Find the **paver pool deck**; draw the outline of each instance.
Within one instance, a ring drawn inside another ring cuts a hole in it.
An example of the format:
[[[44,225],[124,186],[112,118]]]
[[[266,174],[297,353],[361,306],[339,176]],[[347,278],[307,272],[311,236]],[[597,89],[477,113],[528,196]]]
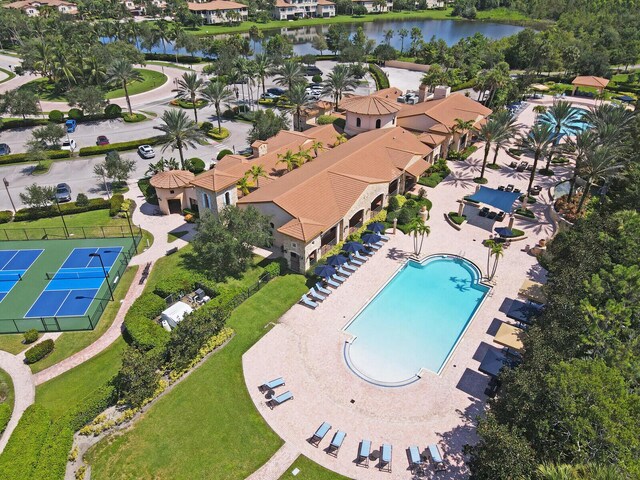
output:
[[[483,411],[486,399],[484,391],[490,378],[477,370],[488,347],[500,347],[492,341],[501,321],[507,322],[506,312],[525,279],[544,280],[545,272],[524,248],[552,236],[554,231],[548,212],[550,202],[549,188],[570,175],[570,168],[553,166],[556,174],[552,177],[536,176],[535,183],[544,188],[536,204],[529,206],[537,214],[538,222],[515,219],[514,227],[525,231],[526,239],[512,242],[499,263],[494,287],[479,310],[439,375],[423,370],[423,377],[413,384],[395,388],[375,386],[357,377],[346,364],[343,351],[345,341],[350,337],[342,329],[391,277],[413,251],[412,238],[399,232],[363,266],[314,310],[298,304],[282,316],[278,324],[243,356],[243,367],[247,387],[257,408],[272,428],[288,445],[321,465],[351,478],[374,478],[403,479],[412,478],[406,451],[410,445],[417,445],[423,452],[428,444],[438,443],[449,469],[437,478],[465,478],[468,474],[462,451],[464,445],[475,441],[475,417]],[[435,189],[428,189],[428,196],[433,202],[430,218],[431,235],[425,240],[422,256],[441,253],[460,255],[474,262],[485,273],[488,249],[481,244],[497,226],[507,226],[508,219],[498,224],[478,216],[476,207],[466,206],[465,212],[470,220],[459,232],[449,225],[444,217],[448,212],[459,210],[457,200],[474,192],[477,186],[472,180],[479,175],[483,154],[481,148],[465,162],[450,162],[452,174]],[[366,469],[355,465],[359,442],[364,439],[371,440],[375,456],[383,442],[393,444],[393,468],[391,473],[377,471],[377,459]],[[525,191],[530,172],[517,172],[507,166],[513,159],[502,151],[497,159],[502,169],[485,171],[491,187],[512,184]],[[266,403],[269,397],[258,390],[259,385],[282,375],[287,384],[277,389],[276,395],[290,389],[293,399],[271,410]],[[337,430],[348,434],[336,459],[324,451]],[[317,449],[306,441],[325,420],[333,427]],[[534,118],[532,103],[520,114],[520,122],[530,125]],[[429,307],[416,298],[416,310]]]

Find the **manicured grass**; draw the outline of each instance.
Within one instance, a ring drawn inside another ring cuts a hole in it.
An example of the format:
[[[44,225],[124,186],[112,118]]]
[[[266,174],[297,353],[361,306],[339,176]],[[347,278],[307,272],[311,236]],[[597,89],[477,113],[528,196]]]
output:
[[[42,360],[30,365],[32,372],[36,373],[49,367],[72,355],[86,347],[103,335],[106,330],[110,327],[114,320],[122,301],[126,295],[138,269],[138,266],[130,266],[126,270],[114,291],[114,300],[108,304],[95,329],[91,331],[71,332],[64,333],[55,340],[55,348],[53,352]]]
[[[312,461],[303,455],[300,455],[290,467],[285,474],[280,477],[280,480],[294,479],[299,480],[348,480],[348,477],[343,476],[321,466]],[[293,476],[292,471],[297,468],[301,471],[295,476]]]
[[[174,63],[170,62],[156,61],[146,61],[147,65],[154,65],[168,67],[182,70],[187,71],[193,71],[193,69],[192,69],[187,66]]]
[[[106,383],[117,374],[121,365],[121,355],[127,345],[121,336],[117,341],[98,355],[67,372],[41,385],[36,388],[36,402],[50,410],[54,418],[58,418],[77,406],[91,393]]]
[[[43,160],[37,163],[33,171],[32,170],[32,175],[42,175],[48,173],[53,163],[53,160],[49,159],[45,160]]]
[[[0,404],[5,404],[9,405],[12,412],[14,403],[14,397],[15,395],[12,380],[10,376],[7,372],[0,368]],[[0,428],[2,427],[0,424]]]
[[[305,277],[298,275],[286,275],[272,281],[233,312],[228,324],[237,334],[221,351],[212,356],[190,376],[154,405],[132,429],[123,434],[102,441],[85,456],[92,466],[93,480],[108,479],[197,478],[244,479],[262,465],[280,448],[282,441],[268,426],[255,408],[245,386],[242,369],[242,354],[268,331],[264,327],[270,322],[275,321],[293,305],[306,290]]]
[[[171,243],[180,238],[181,238],[189,233],[188,231],[176,231],[174,232],[169,232],[168,235],[168,242]]]
[[[0,84],[4,83],[12,79],[17,75],[11,71],[7,70],[3,68],[0,68],[0,72],[2,72],[8,76],[0,81]]]
[[[517,21],[526,21],[530,20],[526,15],[519,11],[502,7],[488,10],[481,10],[477,12],[477,20],[500,21],[504,22],[509,21],[519,22]]]
[[[2,334],[0,337],[0,350],[8,352],[15,355],[19,353],[29,346],[22,343],[24,338],[22,334]]]

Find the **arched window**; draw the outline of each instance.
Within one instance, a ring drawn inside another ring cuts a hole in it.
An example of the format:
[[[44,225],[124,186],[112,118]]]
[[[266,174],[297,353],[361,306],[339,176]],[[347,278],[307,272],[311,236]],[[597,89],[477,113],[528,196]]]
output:
[[[376,122],[376,127],[377,129],[381,128],[381,119],[377,119]]]
[[[361,119],[362,118],[358,117],[356,119],[356,127],[361,127]]]
[[[211,208],[209,195],[206,193],[203,194],[204,200],[204,202],[205,208],[209,209]]]
[[[230,194],[231,193],[227,192],[225,194],[225,205],[230,205],[231,203]]]

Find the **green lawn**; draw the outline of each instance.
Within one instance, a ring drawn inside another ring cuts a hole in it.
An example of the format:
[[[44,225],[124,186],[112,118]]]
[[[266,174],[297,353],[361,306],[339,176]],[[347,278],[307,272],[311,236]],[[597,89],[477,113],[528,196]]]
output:
[[[19,353],[25,349],[28,346],[22,343],[24,338],[22,334],[4,334],[0,336],[0,350],[8,352],[15,355],[15,354]]]
[[[526,15],[519,11],[512,9],[501,7],[488,10],[481,10],[477,12],[477,20],[498,21],[504,21],[502,22],[512,21],[517,22],[530,20]]]
[[[0,368],[0,404],[7,404],[11,407],[11,411],[13,410],[14,400],[14,390],[12,380],[10,376],[7,372]],[[2,427],[0,424],[0,428]]]
[[[129,95],[140,94],[161,86],[168,80],[168,77],[162,73],[147,69],[138,68],[137,71],[141,73],[143,80],[139,82],[137,81],[131,82],[128,87]],[[67,99],[63,93],[55,91],[54,84],[45,78],[40,78],[27,83],[19,88],[32,89],[41,100],[57,102],[67,102]],[[120,88],[114,88],[106,92],[106,98],[109,99],[124,97],[124,89]]]
[[[192,69],[187,66],[170,62],[156,61],[146,61],[147,65],[155,65],[160,66],[169,67],[186,71],[193,71],[193,69]]]
[[[285,474],[280,477],[280,480],[294,479],[299,480],[348,480],[348,477],[342,476],[315,463],[303,455],[300,455],[290,467]],[[295,476],[291,473],[296,467],[301,471]]]
[[[0,81],[0,84],[4,83],[12,79],[17,75],[11,71],[7,70],[3,68],[0,68],[0,72],[2,72],[8,76]]]
[[[190,376],[154,405],[132,429],[123,434],[102,441],[88,452],[86,459],[92,464],[92,479],[129,479],[176,478],[244,479],[268,460],[281,447],[282,441],[269,427],[254,407],[244,383],[241,360],[243,353],[267,332],[264,327],[270,322],[275,321],[293,305],[306,290],[305,277],[298,275],[286,275],[272,281],[233,312],[228,324],[237,333],[227,346],[211,357]]]
[[[95,329],[90,331],[72,332],[65,332],[55,340],[55,348],[53,352],[42,360],[30,365],[32,372],[36,373],[49,367],[81,350],[95,341],[109,328],[113,322],[123,299],[128,291],[138,269],[138,266],[132,266],[127,268],[114,291],[114,297],[115,301],[109,303],[101,317],[99,322]]]
[[[189,233],[188,231],[176,231],[174,232],[169,232],[168,235],[168,242],[171,243],[180,238],[181,238]]]

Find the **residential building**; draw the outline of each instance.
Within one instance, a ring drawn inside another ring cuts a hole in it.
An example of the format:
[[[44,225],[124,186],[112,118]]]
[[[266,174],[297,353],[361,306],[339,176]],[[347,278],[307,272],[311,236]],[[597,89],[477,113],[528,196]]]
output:
[[[162,214],[169,214],[180,213],[186,208],[197,210],[197,203],[194,189],[190,182],[195,179],[195,175],[191,172],[183,170],[170,170],[161,172],[153,176],[150,180],[150,184],[155,188],[158,201],[158,205]]]
[[[188,2],[187,4],[190,12],[201,16],[205,24],[216,24],[246,21],[248,18],[248,9],[246,5],[229,0],[215,0],[206,2]]]
[[[367,13],[380,12],[385,12],[392,11],[393,7],[393,0],[387,0],[386,7],[381,5],[377,4],[375,0],[351,0],[354,4],[363,6],[367,11]]]
[[[396,119],[398,111],[402,109],[402,105],[394,101],[381,97],[371,95],[369,96],[356,96],[345,99],[340,103],[340,108],[345,111],[346,122],[345,129],[345,133],[349,135],[356,135],[366,131],[383,128],[391,128],[396,126]]]
[[[274,6],[273,15],[276,20],[291,20],[297,18],[319,17],[326,18],[335,16],[335,3],[328,0],[276,0]]]
[[[20,9],[29,16],[34,17],[39,15],[39,10],[47,7],[56,9],[63,14],[74,15],[78,13],[78,10],[76,4],[60,0],[20,0],[4,5],[5,8]]]
[[[133,1],[135,0],[124,0],[123,3],[125,7],[129,13],[134,16],[141,16],[146,14],[146,8],[144,3]],[[150,3],[156,7],[162,9],[166,8],[166,2],[163,0],[152,0]]]

